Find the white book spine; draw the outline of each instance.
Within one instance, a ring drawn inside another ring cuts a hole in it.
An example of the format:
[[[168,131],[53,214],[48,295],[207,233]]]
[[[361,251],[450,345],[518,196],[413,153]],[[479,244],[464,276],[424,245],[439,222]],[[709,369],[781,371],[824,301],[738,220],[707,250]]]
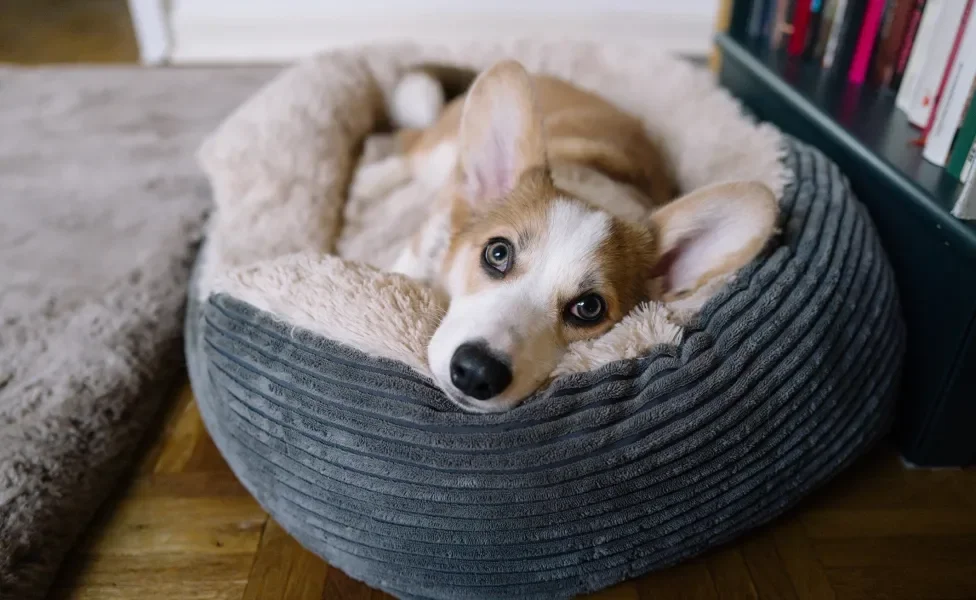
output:
[[[974,141],[968,153],[962,169],[960,178],[962,182],[967,182],[971,180],[976,179],[973,175],[974,167],[974,163],[976,163],[976,141]]]
[[[973,83],[976,78],[976,20],[971,17],[968,22],[951,70],[943,96],[937,109],[932,128],[927,136],[923,154],[925,159],[939,166],[945,166],[951,150],[951,146],[962,119]]]
[[[911,52],[896,99],[896,106],[907,113],[911,105],[921,70],[928,56],[930,44],[945,0],[928,0],[924,8],[923,15],[916,33]]]
[[[970,177],[964,186],[953,208],[952,214],[958,218],[965,219],[976,219],[976,177]],[[973,147],[976,148],[976,143]]]
[[[926,125],[934,107],[935,97],[943,77],[962,17],[969,0],[950,0],[942,7],[929,48],[929,52],[925,62],[921,69],[911,104],[907,112],[910,122],[920,128]]]

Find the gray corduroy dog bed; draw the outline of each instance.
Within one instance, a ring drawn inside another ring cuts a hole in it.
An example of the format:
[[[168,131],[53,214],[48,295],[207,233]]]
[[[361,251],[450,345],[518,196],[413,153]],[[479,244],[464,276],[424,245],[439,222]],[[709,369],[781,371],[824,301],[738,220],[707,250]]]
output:
[[[813,488],[830,478],[883,434],[890,420],[904,342],[893,279],[871,224],[835,166],[816,150],[777,135],[774,140],[781,185],[782,241],[767,256],[748,267],[680,330],[678,343],[656,343],[633,354],[617,345],[621,360],[603,360],[600,347],[583,347],[550,386],[510,413],[467,415],[453,409],[412,358],[414,336],[422,340],[438,302],[417,284],[324,253],[337,228],[319,238],[315,255],[290,250],[305,219],[294,218],[286,235],[254,234],[245,253],[226,232],[254,232],[255,214],[277,218],[259,202],[262,178],[274,175],[274,157],[231,151],[234,131],[251,133],[251,143],[291,141],[286,117],[269,125],[265,117],[284,96],[307,104],[314,95],[293,93],[298,82],[316,75],[323,86],[337,77],[321,73],[337,66],[392,82],[397,66],[383,79],[383,64],[404,65],[430,52],[444,59],[445,49],[381,48],[357,54],[328,54],[287,74],[234,115],[201,153],[219,204],[197,272],[187,324],[187,353],[193,385],[207,427],[236,474],[267,510],[301,543],[356,578],[401,597],[434,598],[569,597],[667,566],[721,543],[781,513]],[[533,57],[563,56],[570,67],[543,61],[542,67],[570,77],[619,62],[578,65],[593,49],[576,45],[455,48],[454,58],[510,53],[532,66]],[[305,192],[326,189],[319,211],[331,206],[331,179],[308,175]],[[375,304],[412,317],[392,324],[372,313]],[[735,152],[728,146],[717,149],[716,164],[748,169],[748,160],[722,162]],[[340,124],[350,137],[365,135],[374,121]],[[326,165],[349,165],[351,155],[332,147]],[[693,170],[676,161],[684,184],[695,183]],[[642,59],[676,70],[687,68],[645,54]],[[279,210],[291,212],[303,193],[293,193]],[[315,164],[281,161],[289,173]],[[354,226],[357,214],[346,207],[346,229]],[[253,165],[230,177],[230,165]],[[313,245],[313,232],[298,241]],[[653,311],[637,316],[653,323]],[[232,201],[250,195],[249,205]],[[346,95],[341,103],[363,101]]]

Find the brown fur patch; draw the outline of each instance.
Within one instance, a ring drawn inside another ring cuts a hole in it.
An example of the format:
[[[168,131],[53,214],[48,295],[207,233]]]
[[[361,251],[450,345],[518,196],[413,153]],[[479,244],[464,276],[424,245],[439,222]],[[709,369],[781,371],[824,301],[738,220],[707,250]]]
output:
[[[555,200],[576,201],[594,211],[599,210],[557,188],[545,170],[537,169],[526,174],[508,197],[479,211],[462,198],[457,198],[452,206],[452,232],[450,246],[442,268],[445,278],[461,259],[465,270],[464,292],[469,294],[522,277],[527,266],[519,261],[519,254],[543,237],[548,223],[548,212]],[[607,317],[597,325],[585,327],[563,322],[559,328],[560,339],[564,343],[597,337],[608,330],[647,297],[647,280],[655,260],[655,244],[650,230],[642,226],[611,217],[608,235],[597,251],[592,287],[578,290],[580,294],[591,291],[599,293],[607,303]],[[489,239],[502,237],[512,241],[516,251],[515,264],[504,280],[495,280],[485,274],[481,262],[481,251]],[[553,309],[561,313],[565,304],[575,299],[576,295],[562,299]]]
[[[517,253],[540,234],[545,222],[548,205],[559,196],[546,169],[534,169],[524,174],[513,191],[506,198],[487,203],[482,207],[473,206],[457,190],[451,208],[451,232],[449,245],[442,268],[443,275],[453,267],[458,254],[464,247],[471,247],[477,250],[468,261],[469,277],[465,286],[466,292],[472,293],[494,282],[483,274],[480,264],[480,250],[489,239],[502,236],[515,244]],[[516,255],[515,266],[506,278],[517,278],[521,271]]]
[[[535,98],[535,106],[542,118],[549,164],[572,163],[597,170],[613,180],[636,188],[647,197],[649,207],[662,205],[675,197],[678,189],[671,167],[663,153],[651,139],[638,119],[622,111],[599,96],[576,87],[565,81],[550,76],[533,76],[531,80]],[[413,133],[403,136],[403,148],[408,152],[421,154],[431,151],[443,142],[457,139],[465,100],[463,96],[449,103],[435,123],[419,135]]]

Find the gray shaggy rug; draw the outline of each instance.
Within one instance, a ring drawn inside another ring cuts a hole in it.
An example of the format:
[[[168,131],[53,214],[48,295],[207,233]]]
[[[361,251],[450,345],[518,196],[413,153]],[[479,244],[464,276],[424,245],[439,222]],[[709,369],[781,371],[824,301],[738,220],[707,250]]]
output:
[[[0,67],[0,599],[42,598],[63,556],[110,491],[182,368],[180,338],[186,281],[209,202],[209,189],[193,158],[199,140],[274,72],[270,69],[224,70],[189,69],[87,68],[25,70]]]

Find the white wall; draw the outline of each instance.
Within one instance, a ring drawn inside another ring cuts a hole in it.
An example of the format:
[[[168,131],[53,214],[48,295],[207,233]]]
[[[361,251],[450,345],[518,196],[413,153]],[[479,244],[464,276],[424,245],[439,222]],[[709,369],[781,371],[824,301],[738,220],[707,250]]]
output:
[[[175,0],[171,16],[171,60],[178,63],[211,62],[273,62],[294,60],[322,49],[375,41],[472,39],[526,37],[589,39],[629,39],[646,41],[676,52],[706,55],[710,47],[718,0],[302,0]]]

